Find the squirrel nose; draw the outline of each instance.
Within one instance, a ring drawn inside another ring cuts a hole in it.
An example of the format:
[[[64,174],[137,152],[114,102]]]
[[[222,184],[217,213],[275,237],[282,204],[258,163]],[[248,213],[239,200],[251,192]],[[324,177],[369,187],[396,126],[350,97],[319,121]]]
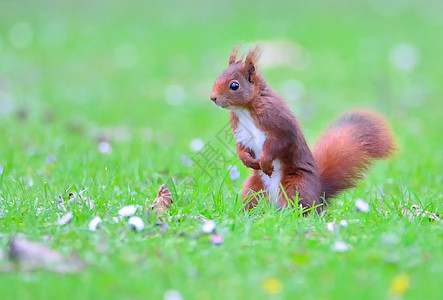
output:
[[[211,94],[210,99],[214,102],[216,102],[217,98],[216,96]]]

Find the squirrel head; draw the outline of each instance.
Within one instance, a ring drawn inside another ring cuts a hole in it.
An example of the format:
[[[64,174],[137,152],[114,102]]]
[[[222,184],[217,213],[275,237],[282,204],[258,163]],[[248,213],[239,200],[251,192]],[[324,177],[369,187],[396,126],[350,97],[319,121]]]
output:
[[[248,52],[243,62],[244,55],[238,59],[237,58],[238,48],[234,48],[231,53],[229,59],[229,66],[219,75],[215,81],[210,98],[216,105],[223,108],[236,107],[240,107],[247,108],[251,102],[258,96],[260,88],[260,76],[257,70],[257,62],[260,52],[257,47]]]

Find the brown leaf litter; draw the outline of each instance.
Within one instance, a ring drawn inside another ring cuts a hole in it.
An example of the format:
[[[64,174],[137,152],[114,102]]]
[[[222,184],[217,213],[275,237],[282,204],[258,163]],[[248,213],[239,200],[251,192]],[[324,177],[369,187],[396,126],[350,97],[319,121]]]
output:
[[[12,265],[17,269],[25,271],[30,271],[40,269],[42,269],[58,273],[75,273],[81,271],[85,266],[83,262],[75,255],[65,256],[59,252],[51,249],[47,245],[37,242],[31,241],[21,237],[16,237],[11,239],[9,247],[9,258],[13,264]],[[13,270],[12,266],[10,269]]]

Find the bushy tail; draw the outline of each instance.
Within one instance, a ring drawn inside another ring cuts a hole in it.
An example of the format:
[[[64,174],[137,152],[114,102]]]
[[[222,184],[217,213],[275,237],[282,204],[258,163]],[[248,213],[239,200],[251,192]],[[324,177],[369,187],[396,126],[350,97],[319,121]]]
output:
[[[319,169],[322,185],[325,195],[326,200],[332,198],[342,191],[355,186],[357,180],[362,178],[366,170],[371,166],[374,159],[379,159],[386,158],[396,150],[396,148],[393,136],[388,126],[382,117],[373,112],[365,111],[353,111],[353,112],[342,114],[320,138],[313,148],[313,154]]]

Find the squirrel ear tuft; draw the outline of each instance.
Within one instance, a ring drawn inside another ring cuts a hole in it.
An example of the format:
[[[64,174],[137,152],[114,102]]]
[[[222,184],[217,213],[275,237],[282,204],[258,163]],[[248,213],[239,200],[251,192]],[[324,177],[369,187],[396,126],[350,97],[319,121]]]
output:
[[[229,61],[229,65],[231,65],[235,63],[236,63],[236,58],[238,53],[239,47],[237,46],[233,48],[230,54]]]
[[[259,47],[255,47],[255,48],[249,51],[246,57],[244,64],[244,69],[248,76],[248,81],[253,82],[256,75],[257,67],[256,67],[258,59],[261,53]]]
[[[232,50],[229,59],[229,65],[240,63],[243,61],[244,57],[244,55],[237,59],[238,49],[239,51],[239,46],[235,46]]]

